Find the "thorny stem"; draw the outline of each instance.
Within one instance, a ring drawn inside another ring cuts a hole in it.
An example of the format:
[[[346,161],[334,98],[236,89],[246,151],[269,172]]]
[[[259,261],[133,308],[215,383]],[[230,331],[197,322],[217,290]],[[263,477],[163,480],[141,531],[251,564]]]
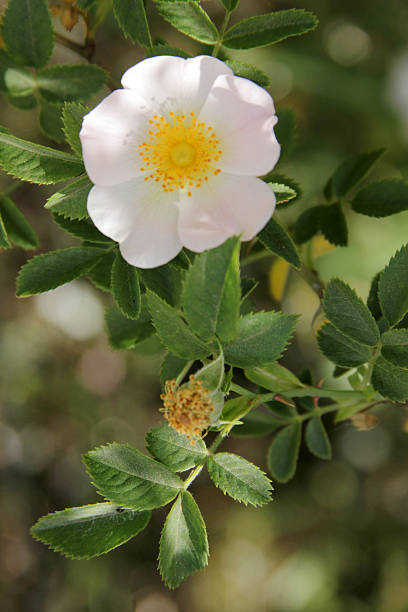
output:
[[[231,11],[227,11],[225,15],[224,20],[220,29],[218,39],[214,47],[212,54],[213,57],[217,57],[222,44],[223,38],[230,19]]]

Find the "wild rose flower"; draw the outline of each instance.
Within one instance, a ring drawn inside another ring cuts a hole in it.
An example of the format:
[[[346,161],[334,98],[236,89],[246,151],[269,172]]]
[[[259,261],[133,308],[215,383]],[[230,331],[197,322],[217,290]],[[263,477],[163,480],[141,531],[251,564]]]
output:
[[[123,89],[114,91],[84,118],[80,136],[86,170],[94,185],[88,197],[88,212],[93,222],[101,232],[119,243],[122,256],[132,265],[143,268],[152,268],[170,261],[184,246],[196,252],[216,247],[233,235],[240,235],[243,241],[251,240],[265,225],[274,211],[275,197],[270,188],[257,177],[271,170],[279,159],[280,147],[273,132],[277,120],[272,98],[266,91],[249,80],[235,76],[225,63],[210,56],[201,56],[186,60],[172,56],[159,56],[144,60],[127,70],[122,78]]]

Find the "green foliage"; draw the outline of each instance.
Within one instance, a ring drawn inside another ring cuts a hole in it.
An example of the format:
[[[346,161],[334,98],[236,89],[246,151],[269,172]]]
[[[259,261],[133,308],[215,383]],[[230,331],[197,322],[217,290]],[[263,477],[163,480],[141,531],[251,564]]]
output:
[[[37,107],[37,101],[36,96],[32,95],[16,97],[9,95],[7,95],[7,99],[10,104],[15,107],[21,110],[29,110],[33,109]]]
[[[382,311],[387,320],[392,326],[398,323],[404,317],[408,310],[408,245],[405,245],[394,255],[381,275],[378,293]]]
[[[351,203],[353,210],[362,214],[373,217],[384,217],[408,210],[408,183],[402,180],[391,180],[390,179],[370,184],[360,190],[355,196]]]
[[[258,467],[241,457],[235,454],[222,452],[210,456],[208,463],[208,468],[210,476],[216,486],[234,499],[247,505],[248,503],[254,506],[260,506],[268,503],[271,499],[271,494],[272,486],[270,481],[267,477]]]
[[[271,415],[263,412],[254,411],[247,414],[243,420],[243,424],[238,427],[234,428],[232,434],[234,437],[245,438],[257,437],[266,435],[274,431],[282,425],[282,422]]]
[[[384,358],[400,368],[408,368],[408,329],[397,329],[393,330],[390,330],[384,333],[381,338],[382,346],[382,354]]]
[[[13,64],[4,51],[0,55],[0,90],[14,97],[24,97],[32,95],[35,91],[36,87],[36,82],[34,77],[26,70],[17,66],[14,67]],[[5,59],[8,60],[11,65],[7,66]]]
[[[6,229],[2,218],[0,214],[0,248],[9,248],[11,245],[8,238]]]
[[[70,508],[46,515],[38,520],[31,530],[33,537],[57,551],[72,559],[88,559],[108,552],[126,542],[145,528],[150,518],[150,513],[146,511],[140,512],[122,508],[116,504],[110,503],[99,503],[74,508]]]
[[[11,199],[4,195],[0,195],[0,218],[7,236],[7,240],[13,244],[28,250],[31,249],[36,249],[38,246],[38,239],[34,230],[24,216],[19,210]]]
[[[207,364],[196,372],[195,373],[196,379],[201,380],[204,388],[205,388],[212,392],[219,390],[223,381],[224,373],[224,358],[222,350],[218,357]]]
[[[40,128],[45,135],[56,142],[61,143],[65,141],[65,136],[63,131],[62,108],[60,105],[50,104],[41,99],[40,107],[39,120]]]
[[[162,464],[143,454],[129,445],[124,445],[113,443],[98,448],[84,455],[83,460],[92,481],[100,494],[110,501],[134,510],[148,510],[165,505],[177,495],[183,485],[181,479]]]
[[[367,306],[376,320],[378,321],[383,315],[379,301],[378,292],[379,288],[379,284],[381,273],[377,273],[373,279],[371,283],[369,294],[367,300]]]
[[[139,275],[141,280],[145,286],[164,300],[169,304],[176,307],[180,305],[182,290],[182,286],[184,279],[184,271],[182,270],[172,262],[152,269],[139,269]]]
[[[75,219],[80,220],[88,218],[87,205],[87,200],[89,192],[92,187],[92,184],[86,175],[67,185],[57,192],[52,195],[46,202],[45,207],[71,220]]]
[[[128,264],[122,257],[118,250],[112,269],[111,276],[111,283],[112,293],[118,307],[124,315],[131,319],[138,319],[141,311],[141,296],[138,273],[136,268]]]
[[[268,75],[256,66],[235,60],[226,60],[226,64],[232,69],[235,75],[241,77],[246,78],[254,82],[260,86],[265,88],[269,86],[270,82],[270,79]]]
[[[296,317],[275,312],[261,312],[241,317],[238,322],[237,338],[224,344],[224,356],[227,363],[234,366],[245,368],[250,368],[274,362],[280,357],[290,338],[295,324]]]
[[[76,177],[84,171],[82,161],[69,154],[17,138],[10,134],[0,128],[0,165],[4,171],[24,181],[42,184],[49,184],[56,183],[65,179]]]
[[[179,31],[196,40],[208,44],[216,44],[218,37],[218,33],[216,28],[210,19],[207,14],[195,0],[186,0],[182,1],[172,0],[156,0],[156,4],[159,14]]]
[[[94,64],[84,64],[71,64],[55,65],[45,68],[38,72],[37,77],[37,84],[40,95],[48,102],[62,104],[66,102],[78,101],[87,99],[97,92],[104,84],[107,76],[105,70]]]
[[[371,382],[375,390],[379,392],[383,396],[392,400],[401,401],[406,401],[408,398],[408,370],[396,366],[380,356],[375,362],[371,379]]]
[[[206,340],[213,338],[215,334],[222,340],[231,340],[236,334],[241,296],[239,266],[239,239],[234,237],[229,239],[220,246],[198,255],[187,273],[184,291],[183,305],[186,318],[193,331]]]
[[[294,423],[283,428],[274,438],[269,448],[267,460],[268,464],[268,468],[273,477],[280,482],[286,482],[292,478],[295,474],[301,438],[301,423]]]
[[[245,370],[245,377],[262,387],[271,391],[278,393],[293,389],[305,387],[302,382],[289,370],[278,363],[272,363],[261,368],[257,367]]]
[[[264,46],[276,43],[289,37],[304,34],[316,28],[318,22],[315,16],[310,12],[299,9],[290,9],[247,18],[230,28],[226,33],[223,39],[223,43],[226,47],[236,49],[247,49]]]
[[[327,460],[331,458],[332,454],[330,442],[325,428],[320,417],[319,416],[315,416],[308,421],[305,432],[305,441],[310,451],[318,458]]]
[[[293,149],[296,136],[296,121],[294,113],[291,108],[282,108],[277,111],[278,122],[274,129],[275,131],[276,138],[281,147],[281,153],[279,161],[281,161],[289,155]]]
[[[196,440],[193,446],[191,440],[176,431],[165,422],[148,432],[146,436],[147,448],[153,457],[175,472],[180,472],[186,470],[206,461],[207,457],[207,451],[204,442],[200,439]]]
[[[242,418],[251,410],[254,404],[254,400],[252,398],[244,397],[235,397],[225,402],[222,412],[221,418],[223,421],[232,422]]]
[[[319,218],[319,226],[322,233],[329,242],[337,246],[347,246],[348,240],[348,230],[345,216],[340,202],[337,202],[328,206],[321,207]]]
[[[90,219],[85,219],[81,220],[75,219],[72,220],[52,210],[54,220],[63,230],[79,239],[92,243],[99,243],[111,245],[115,245],[112,240],[97,230]]]
[[[298,270],[301,266],[301,262],[294,243],[289,235],[284,228],[271,218],[265,227],[258,235],[258,237],[265,247],[280,257],[284,259],[290,264]]]
[[[228,12],[230,12],[234,11],[237,7],[239,3],[239,0],[220,0],[224,7]]]
[[[190,54],[179,48],[171,46],[166,43],[161,43],[161,42],[151,46],[151,47],[146,50],[146,57],[153,57],[163,55],[169,55],[179,57],[186,59],[192,57]]]
[[[176,309],[175,309],[149,290],[147,296],[149,309],[152,317],[153,323],[162,342],[170,351],[179,357],[187,359],[195,359],[205,357],[211,352],[211,347],[200,340],[190,329],[184,321]]]
[[[40,68],[45,65],[50,58],[54,46],[53,33],[49,9],[46,0],[9,0],[2,22],[2,33],[7,52],[18,64]]]
[[[328,199],[345,197],[369,172],[384,153],[386,149],[380,149],[367,153],[353,155],[340,164],[326,186],[325,193],[329,196]]]
[[[129,349],[133,348],[139,343],[149,337],[154,333],[154,329],[151,323],[149,314],[143,299],[141,313],[137,320],[130,319],[126,316],[115,306],[108,308],[105,314],[105,321],[107,329],[109,342],[113,349]]]
[[[168,515],[161,535],[159,557],[159,570],[166,585],[172,589],[177,588],[182,581],[189,575],[205,567],[208,561],[208,544],[205,524],[199,509],[191,494],[187,491],[180,494],[174,503]]]
[[[160,378],[162,390],[164,390],[166,381],[174,379],[181,373],[188,362],[187,360],[178,357],[169,352],[165,356],[161,365],[160,374]]]
[[[72,247],[56,251],[52,251],[45,254],[37,255],[30,260],[21,268],[17,278],[17,290],[16,295],[19,297],[26,297],[52,289],[71,281],[80,276],[84,275],[105,253],[104,248],[94,247]]]
[[[95,286],[103,291],[111,292],[111,271],[115,257],[114,251],[108,250],[104,256],[99,259],[95,266],[94,266],[87,272],[87,276],[92,282]]]
[[[372,314],[364,303],[348,285],[339,279],[332,279],[328,284],[325,291],[323,303],[325,312],[329,320],[339,331],[355,340],[357,342],[369,346],[375,346],[379,341],[379,331]]]
[[[355,367],[369,361],[371,353],[368,347],[360,343],[355,341],[349,336],[342,333],[329,323],[326,323],[320,328],[317,336],[319,348],[324,355],[331,361],[338,365],[345,367]]]
[[[287,185],[279,183],[274,183],[272,182],[268,184],[272,190],[275,194],[276,200],[276,204],[281,206],[278,208],[283,208],[282,204],[290,203],[298,197],[297,192],[291,187]]]
[[[113,0],[113,8],[116,19],[126,38],[128,38],[134,43],[138,43],[142,46],[147,47],[151,46],[151,40],[149,28],[146,16],[145,6],[143,0]]]
[[[76,155],[81,158],[82,156],[82,146],[79,137],[79,133],[81,129],[83,117],[89,112],[89,109],[85,106],[81,104],[73,102],[66,102],[63,107],[62,116],[64,125],[63,130],[67,141]]]

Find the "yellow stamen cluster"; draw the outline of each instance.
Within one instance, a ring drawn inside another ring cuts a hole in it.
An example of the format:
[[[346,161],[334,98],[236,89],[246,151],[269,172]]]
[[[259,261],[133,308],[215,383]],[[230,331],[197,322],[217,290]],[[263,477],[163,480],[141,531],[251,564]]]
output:
[[[215,166],[222,153],[219,142],[213,128],[198,120],[194,112],[189,113],[189,117],[171,112],[168,119],[155,114],[149,122],[153,128],[148,132],[149,140],[139,145],[140,153],[143,162],[140,168],[141,172],[147,172],[145,180],[153,180],[160,183],[164,192],[172,192],[178,189],[187,189],[188,196],[192,196],[192,189],[201,187],[211,174],[216,175],[221,171]]]
[[[163,401],[164,406],[161,410],[172,428],[192,439],[190,444],[194,445],[196,439],[200,438],[210,424],[211,414],[214,410],[208,389],[203,388],[201,380],[195,380],[194,374],[189,377],[189,383],[187,387],[178,388],[175,379],[166,381],[165,389],[165,393],[160,396]]]

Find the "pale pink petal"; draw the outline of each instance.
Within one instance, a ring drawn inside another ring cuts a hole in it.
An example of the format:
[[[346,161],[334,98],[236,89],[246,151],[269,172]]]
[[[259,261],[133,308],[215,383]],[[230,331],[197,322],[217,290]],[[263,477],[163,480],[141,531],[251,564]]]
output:
[[[217,165],[224,172],[249,176],[256,176],[265,174],[271,170],[279,159],[280,147],[276,139],[273,128],[277,121],[272,98],[265,90],[247,79],[225,75],[220,75],[216,80],[200,112],[199,120],[213,127],[220,142],[221,155]]]
[[[120,243],[120,249],[124,258],[132,265],[143,268],[156,267],[172,259],[182,248],[177,229],[178,212],[174,194],[166,194],[157,183],[137,178],[122,184],[108,187],[96,186],[92,188],[88,197],[88,212],[95,226],[105,235]]]
[[[190,197],[185,193],[181,193],[179,205],[180,212],[178,226],[179,234],[182,244],[191,250],[197,252],[216,247],[233,235],[241,235],[242,240],[250,240],[265,226],[274,211],[276,200],[274,194],[267,184],[255,177],[250,177],[221,173],[209,181],[207,185],[195,190]]]
[[[141,161],[139,145],[146,136],[149,124],[148,120],[151,116],[151,111],[147,107],[146,102],[134,92],[129,90],[116,90],[106,97],[103,101],[84,117],[80,137],[86,171],[93,183],[103,186],[109,186],[129,180],[141,174]]]
[[[142,61],[126,71],[122,78],[122,85],[126,88],[131,89],[146,100],[154,112],[165,114],[171,111],[178,113],[182,112],[187,114],[192,111],[198,113],[204,102],[214,82],[219,75],[231,75],[232,71],[224,62],[209,56],[200,56],[186,60],[175,56],[157,56]]]

